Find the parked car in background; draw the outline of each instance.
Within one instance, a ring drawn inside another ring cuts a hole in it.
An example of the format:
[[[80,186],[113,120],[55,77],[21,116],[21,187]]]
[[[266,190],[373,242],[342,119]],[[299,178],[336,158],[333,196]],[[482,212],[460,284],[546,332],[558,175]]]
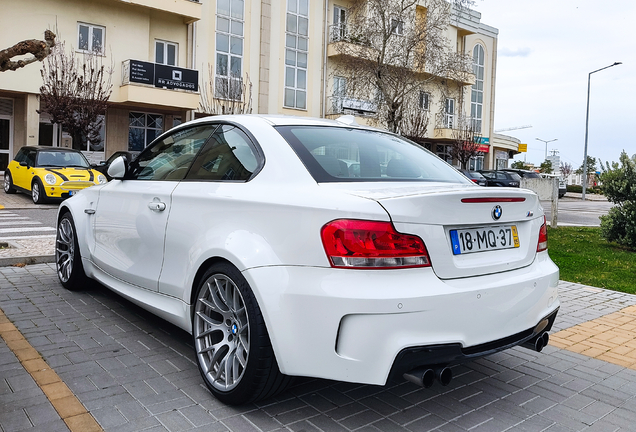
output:
[[[21,148],[5,170],[4,179],[4,191],[8,194],[19,191],[30,194],[34,203],[39,204],[54,199],[61,200],[69,197],[81,190],[94,185],[107,183],[107,179],[104,175],[92,168],[83,154],[79,151],[71,149],[45,146],[27,146]]]
[[[548,255],[545,215],[536,195],[528,190],[480,188],[434,154],[397,135],[358,125],[348,116],[335,120],[281,116],[242,115],[208,117],[185,123],[161,135],[131,162],[120,156],[108,168],[113,180],[64,201],[58,211],[55,267],[61,284],[70,290],[83,289],[87,276],[192,334],[195,357],[204,383],[219,400],[232,405],[270,397],[282,391],[294,375],[384,386],[391,377],[402,377],[427,388],[437,381],[445,386],[452,380],[451,366],[520,345],[542,350],[559,309],[558,291],[559,271]]]
[[[459,169],[459,171],[472,181],[477,184],[481,186],[487,186],[487,181],[485,177],[483,175],[476,171],[471,171],[463,169]]]
[[[500,171],[513,172],[517,174],[522,178],[541,178],[540,174],[534,171],[530,170],[519,169],[509,168],[505,168]]]
[[[93,165],[93,168],[98,171],[105,175],[108,180],[111,180],[107,172],[108,168],[113,161],[119,156],[123,156],[127,158],[128,162],[132,162],[135,157],[136,157],[137,153],[128,151],[117,151],[110,156],[106,161],[101,161],[98,165]]]
[[[520,187],[520,183],[521,177],[517,173],[500,170],[480,170],[479,172],[486,178],[487,182],[487,186],[494,187]]]

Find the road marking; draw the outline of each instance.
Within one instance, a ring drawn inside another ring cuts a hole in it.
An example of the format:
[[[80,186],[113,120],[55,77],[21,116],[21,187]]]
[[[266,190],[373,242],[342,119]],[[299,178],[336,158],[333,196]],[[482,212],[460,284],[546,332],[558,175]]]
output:
[[[42,223],[37,221],[30,220],[29,221],[27,217],[21,219],[26,219],[28,220],[16,220],[8,221],[10,222],[0,220],[0,226],[5,226],[26,225],[42,225]]]
[[[0,335],[20,362],[23,368],[28,372],[51,403],[71,432],[104,432],[96,420],[86,409],[53,369],[46,363],[38,353],[0,309]]]
[[[53,239],[57,236],[54,234],[41,234],[43,235],[17,236],[6,236],[0,237],[0,240],[17,240],[38,239]]]
[[[25,232],[34,231],[34,229],[38,231],[55,231],[55,228],[51,227],[37,227],[39,228],[31,227],[27,227],[25,228],[0,228],[0,234],[12,233],[19,232]]]

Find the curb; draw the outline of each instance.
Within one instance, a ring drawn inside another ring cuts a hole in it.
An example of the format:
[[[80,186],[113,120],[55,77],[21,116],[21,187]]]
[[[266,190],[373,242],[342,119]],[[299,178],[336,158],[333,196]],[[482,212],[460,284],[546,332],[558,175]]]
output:
[[[0,267],[11,266],[20,266],[55,262],[55,255],[37,255],[35,256],[9,257],[0,258]]]

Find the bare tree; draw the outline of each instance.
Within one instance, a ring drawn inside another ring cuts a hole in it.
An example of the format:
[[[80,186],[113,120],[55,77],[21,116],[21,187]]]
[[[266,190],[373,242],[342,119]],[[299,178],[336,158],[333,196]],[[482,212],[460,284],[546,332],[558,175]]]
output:
[[[233,77],[215,77],[213,68],[209,65],[209,81],[203,83],[202,88],[199,112],[210,115],[235,114],[248,114],[252,113],[252,84],[246,72],[245,79]]]
[[[480,155],[480,145],[479,140],[480,136],[477,134],[472,122],[468,121],[464,121],[453,129],[452,134],[452,138],[450,146],[450,154],[452,157],[460,162],[462,168],[466,169],[471,158]]]
[[[40,88],[41,112],[50,114],[52,123],[58,124],[73,137],[75,147],[77,142],[84,143],[88,140],[91,144],[96,145],[101,142],[100,132],[108,106],[108,100],[112,92],[112,86],[111,77],[113,72],[112,68],[106,69],[102,63],[102,57],[92,54],[84,54],[79,56],[72,50],[68,54],[65,48],[65,44],[61,42],[56,45],[46,60],[41,71],[43,84]]]
[[[394,132],[402,133],[409,98],[414,98],[421,91],[425,91],[431,82],[443,79],[449,87],[457,86],[461,87],[472,73],[472,58],[466,54],[454,52],[444,34],[451,22],[452,13],[459,13],[472,2],[468,0],[454,0],[450,3],[445,0],[358,0],[351,5],[347,22],[334,27],[330,34],[339,58],[334,64],[333,75],[347,78],[347,96],[376,102],[379,124]]]
[[[567,177],[566,178],[573,173],[573,168],[571,164],[566,162],[562,162],[560,166],[560,171],[563,177]]]
[[[50,53],[55,44],[55,34],[49,30],[45,30],[45,41],[35,39],[22,41],[6,49],[0,50],[0,72],[11,70],[14,71],[36,61],[43,61]],[[13,57],[32,54],[33,57],[16,61],[11,60]]]

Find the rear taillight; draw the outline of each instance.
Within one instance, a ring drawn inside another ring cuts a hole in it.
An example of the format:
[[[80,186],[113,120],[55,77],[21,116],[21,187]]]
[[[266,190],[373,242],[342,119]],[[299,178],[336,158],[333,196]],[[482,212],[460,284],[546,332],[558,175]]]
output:
[[[545,216],[544,217],[544,222],[541,227],[540,229],[538,243],[537,248],[537,252],[539,252],[547,250],[548,246],[547,228]]]
[[[430,266],[430,261],[424,242],[418,236],[398,233],[390,222],[340,219],[333,221],[323,226],[321,233],[323,245],[332,267],[338,268],[391,269],[400,268],[423,267]]]

